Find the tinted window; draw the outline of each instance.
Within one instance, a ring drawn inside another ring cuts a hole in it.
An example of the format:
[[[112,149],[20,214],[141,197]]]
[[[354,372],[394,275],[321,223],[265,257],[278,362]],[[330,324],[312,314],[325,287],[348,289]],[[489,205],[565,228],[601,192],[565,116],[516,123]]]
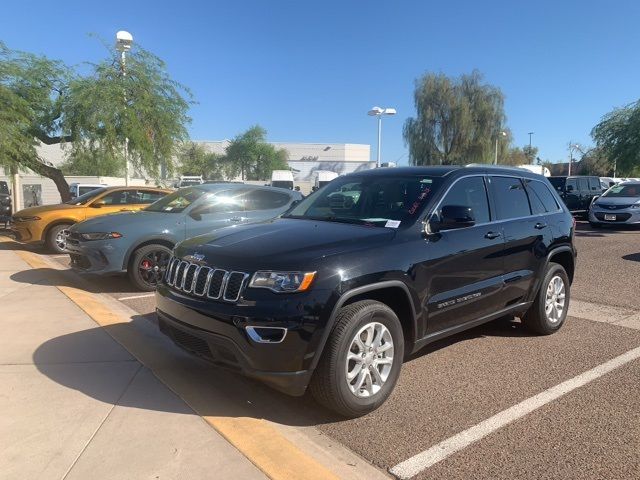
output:
[[[600,192],[601,188],[600,179],[595,177],[590,177],[588,180],[591,192]]]
[[[107,189],[104,188],[98,188],[76,198],[71,200],[63,203],[77,205],[82,205],[86,204],[102,193]]]
[[[485,185],[482,177],[469,177],[460,180],[454,184],[446,195],[441,203],[441,207],[448,206],[463,206],[472,208],[476,223],[485,223],[490,221],[489,207]],[[439,210],[438,215],[441,215]]]
[[[567,192],[570,190],[574,191],[574,192],[578,190],[578,186],[577,179],[575,178],[568,178],[566,182],[566,186]]]
[[[94,190],[101,187],[91,187],[87,186],[85,187],[78,187],[79,193],[79,195],[83,195]],[[73,190],[72,191],[73,193]]]
[[[246,196],[246,205],[245,203],[246,210],[265,210],[282,208],[288,204],[290,200],[289,195],[281,193],[264,190],[256,190],[249,192]]]
[[[585,178],[579,178],[578,181],[579,190],[582,192],[589,192],[590,190],[588,180]]]
[[[550,177],[548,179],[552,186],[558,191],[563,192],[564,190],[565,185],[566,181],[566,177]]]
[[[558,211],[559,207],[554,196],[548,187],[542,182],[529,180],[527,183],[527,190],[531,203],[533,213],[545,213]]]
[[[162,198],[167,194],[163,192],[145,190],[141,190],[137,192],[138,198],[138,203],[145,204],[149,204],[153,203]]]
[[[198,188],[184,188],[165,196],[145,209],[146,211],[180,213],[207,192]]]
[[[108,194],[100,199],[107,205],[126,205],[148,203],[153,203],[151,202],[143,202],[140,194],[138,190],[120,190],[112,192]]]
[[[521,181],[517,178],[491,176],[491,183],[492,193],[496,207],[496,215],[498,220],[502,220],[529,216],[531,213],[528,198]]]
[[[287,218],[297,218],[359,224],[391,228],[395,228],[413,223],[416,218],[439,186],[441,181],[440,177],[412,176],[403,176],[390,173],[384,176],[380,175],[350,175],[336,179],[304,200],[286,215]]]

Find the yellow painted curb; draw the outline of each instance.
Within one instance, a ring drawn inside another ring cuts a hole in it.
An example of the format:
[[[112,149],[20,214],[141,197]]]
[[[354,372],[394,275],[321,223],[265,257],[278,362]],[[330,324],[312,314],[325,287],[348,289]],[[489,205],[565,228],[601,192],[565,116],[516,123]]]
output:
[[[223,417],[202,415],[197,409],[190,405],[200,416],[268,477],[274,480],[338,480],[337,476],[316,460],[305,453],[281,434],[265,420],[245,417]],[[113,312],[103,303],[96,299],[95,295],[71,286],[57,286],[57,288],[79,307],[99,325],[104,327],[116,324],[128,323],[130,321]],[[15,251],[15,253],[33,268],[51,268],[50,264],[45,261],[37,254],[26,251]],[[166,384],[174,392],[184,399],[177,390]],[[140,360],[134,353],[130,351],[133,356]]]

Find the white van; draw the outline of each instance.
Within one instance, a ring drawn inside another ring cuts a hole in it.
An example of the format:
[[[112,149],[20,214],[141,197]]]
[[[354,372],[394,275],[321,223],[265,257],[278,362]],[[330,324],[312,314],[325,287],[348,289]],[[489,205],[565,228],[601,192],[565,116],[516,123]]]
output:
[[[289,170],[275,170],[272,172],[271,183],[272,187],[284,188],[288,189],[293,190],[294,186],[294,182],[293,173]]]
[[[78,197],[96,189],[106,187],[106,184],[92,184],[74,183],[69,184],[69,191],[72,199]]]
[[[314,190],[321,188],[327,184],[331,181],[339,176],[338,174],[332,171],[327,171],[319,170],[315,172],[315,177]]]
[[[548,168],[541,165],[520,165],[517,167],[525,169],[537,174],[542,175],[546,177],[550,177],[551,173],[549,169]]]

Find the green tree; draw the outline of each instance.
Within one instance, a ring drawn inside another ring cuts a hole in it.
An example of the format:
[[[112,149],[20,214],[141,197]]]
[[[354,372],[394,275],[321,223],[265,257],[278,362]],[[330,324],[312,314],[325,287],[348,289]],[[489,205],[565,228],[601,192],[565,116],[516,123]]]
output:
[[[500,139],[506,119],[504,112],[504,96],[498,88],[491,85],[482,83],[482,76],[477,70],[457,78],[451,78],[441,74],[427,74],[417,80],[414,93],[414,101],[416,109],[416,117],[411,117],[406,120],[403,131],[405,143],[409,146],[410,162],[415,165],[486,163],[492,163],[495,155],[495,143],[498,138],[499,157],[505,157],[508,145]]]
[[[608,159],[610,163],[615,165],[617,173],[626,176],[632,176],[640,171],[640,100],[624,107],[616,109],[604,116],[600,122],[593,129],[591,134],[602,155]]]
[[[128,138],[129,156],[132,167],[158,179],[161,168],[172,169],[175,144],[187,138],[186,125],[190,120],[187,113],[191,100],[190,92],[169,77],[164,63],[157,57],[141,48],[134,47],[128,54],[126,76],[122,75],[115,51],[110,50],[108,58],[96,64],[89,64],[89,74],[80,75],[60,62],[28,53],[12,51],[0,44],[0,84],[3,88],[2,101],[9,104],[7,112],[22,112],[28,117],[18,124],[21,149],[12,144],[9,153],[2,153],[2,163],[14,167],[25,167],[52,179],[56,184],[63,200],[68,198],[68,187],[61,170],[46,163],[36,155],[35,140],[48,144],[62,143],[68,150],[68,159],[64,170],[86,172],[92,161],[94,165],[91,172],[96,175],[123,171],[115,165],[124,165],[125,138]],[[5,118],[0,116],[0,129],[5,130]]]
[[[580,160],[579,167],[576,173],[583,175],[609,176],[613,175],[613,164],[600,147],[595,147],[585,152]]]
[[[225,162],[226,175],[231,178],[241,176],[242,180],[264,180],[270,178],[272,170],[285,170],[289,168],[287,164],[288,154],[284,149],[277,150],[273,145],[266,142],[266,130],[257,124],[234,138],[226,149]]]
[[[504,160],[499,159],[499,163],[513,166],[528,165],[532,165],[537,163],[538,148],[526,146],[522,147],[523,148],[517,147],[509,148],[508,152],[504,159]]]
[[[221,180],[225,178],[224,169],[224,158],[212,152],[207,152],[203,146],[192,142],[186,142],[178,148],[176,169],[183,175],[201,175],[203,178],[213,180]]]

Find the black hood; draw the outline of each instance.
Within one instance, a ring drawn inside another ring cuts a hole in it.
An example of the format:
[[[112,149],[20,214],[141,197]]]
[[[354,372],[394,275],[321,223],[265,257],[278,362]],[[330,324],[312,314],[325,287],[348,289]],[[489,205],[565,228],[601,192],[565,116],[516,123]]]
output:
[[[204,255],[204,262],[212,266],[240,269],[247,271],[262,269],[296,269],[305,268],[318,261],[336,254],[351,252],[389,242],[395,235],[394,229],[321,221],[294,219],[276,219],[262,223],[225,228],[209,234],[191,238],[179,244],[176,252],[178,256],[197,253]]]

